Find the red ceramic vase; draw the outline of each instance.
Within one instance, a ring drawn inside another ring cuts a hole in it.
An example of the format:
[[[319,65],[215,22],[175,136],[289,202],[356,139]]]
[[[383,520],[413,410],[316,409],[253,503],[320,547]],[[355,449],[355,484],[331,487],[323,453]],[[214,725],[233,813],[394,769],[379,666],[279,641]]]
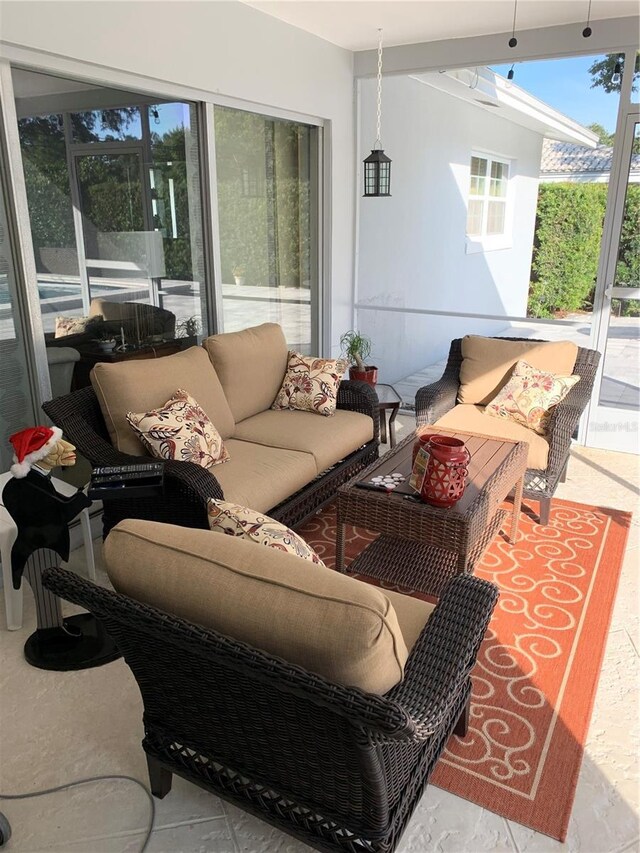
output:
[[[431,435],[426,449],[429,453],[429,460],[421,491],[421,498],[430,505],[446,508],[453,506],[463,495],[468,471],[467,467],[470,455],[462,440],[443,435]]]

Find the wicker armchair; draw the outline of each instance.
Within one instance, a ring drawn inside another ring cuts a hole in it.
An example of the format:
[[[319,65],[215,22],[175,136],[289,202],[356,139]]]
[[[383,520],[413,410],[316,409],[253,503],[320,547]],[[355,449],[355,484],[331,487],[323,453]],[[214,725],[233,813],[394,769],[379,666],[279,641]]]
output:
[[[208,529],[207,504],[209,498],[224,498],[223,491],[214,474],[193,463],[169,460],[164,462],[165,486],[163,495],[146,498],[122,499],[104,502],[103,523],[104,536],[120,521],[126,518],[139,518],[191,527]],[[365,382],[343,381],[339,387],[337,407],[370,415],[374,423],[374,435],[371,441],[319,476],[302,489],[269,511],[269,515],[290,526],[295,526],[332,498],[339,487],[378,457],[379,433],[379,415],[377,395]],[[98,400],[92,387],[87,387],[44,403],[42,408],[54,424],[62,429],[65,436],[93,466],[130,465],[149,459],[123,453],[112,445]]]
[[[574,386],[563,401],[554,408],[549,425],[549,452],[547,468],[543,470],[528,469],[525,476],[524,497],[540,501],[539,517],[542,524],[548,524],[551,501],[559,482],[564,482],[569,456],[572,436],[583,412],[590,399],[600,356],[599,352],[584,348],[579,348],[573,372],[581,377],[581,381]],[[437,382],[420,388],[416,395],[416,420],[418,426],[434,423],[456,405],[459,386],[459,376],[462,363],[462,339],[454,339],[451,344],[448,360],[443,376]],[[534,342],[533,339],[509,338],[498,338],[504,340]]]
[[[471,670],[499,593],[494,585],[471,576],[458,576],[450,582],[408,658],[403,681],[383,696],[344,687],[231,638],[190,623],[90,583],[63,569],[47,569],[44,584],[58,595],[84,607],[99,617],[123,654],[138,683],[144,703],[144,747],[147,757],[151,789],[158,798],[168,794],[174,773],[222,797],[322,851],[389,853],[395,850],[439,756],[451,734],[466,733]]]

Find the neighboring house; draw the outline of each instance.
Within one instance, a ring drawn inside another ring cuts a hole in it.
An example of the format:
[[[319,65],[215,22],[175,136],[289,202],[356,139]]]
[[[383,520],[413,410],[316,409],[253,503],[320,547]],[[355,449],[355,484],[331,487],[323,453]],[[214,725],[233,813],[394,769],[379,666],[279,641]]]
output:
[[[559,140],[545,139],[543,145],[540,175],[540,180],[545,183],[560,182],[587,182],[608,183],[611,170],[613,146],[598,145],[594,148]],[[629,182],[640,183],[640,153],[632,155]]]
[[[598,140],[595,134],[485,67],[410,76],[391,76],[384,80],[382,106],[382,142],[387,154],[392,158],[391,198],[360,200],[359,212],[357,304],[381,306],[392,310],[358,309],[357,326],[372,337],[377,361],[394,366],[394,374],[383,378],[392,382],[441,359],[447,352],[451,338],[470,332],[490,334],[504,330],[507,321],[449,317],[448,312],[505,316],[526,316],[541,158],[544,140],[551,139],[595,149]],[[375,138],[376,100],[375,80],[361,80],[360,160],[366,156]],[[446,312],[435,316],[414,310]]]

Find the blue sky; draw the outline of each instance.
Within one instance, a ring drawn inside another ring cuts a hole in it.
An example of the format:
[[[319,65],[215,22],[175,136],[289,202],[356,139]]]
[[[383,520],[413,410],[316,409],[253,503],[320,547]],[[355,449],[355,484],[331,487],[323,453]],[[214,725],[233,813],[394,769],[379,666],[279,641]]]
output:
[[[514,83],[585,126],[597,121],[609,132],[615,131],[619,97],[617,93],[606,94],[601,87],[591,89],[591,76],[588,72],[589,67],[598,57],[577,57],[516,64],[514,70]],[[494,65],[492,69],[503,76],[507,75],[510,65]]]

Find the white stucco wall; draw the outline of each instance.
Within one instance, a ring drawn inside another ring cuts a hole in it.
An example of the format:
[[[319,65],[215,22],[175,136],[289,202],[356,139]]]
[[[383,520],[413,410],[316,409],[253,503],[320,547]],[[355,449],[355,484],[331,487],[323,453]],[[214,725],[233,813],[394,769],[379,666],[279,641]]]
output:
[[[357,301],[361,303],[443,311],[525,316],[535,218],[542,137],[495,114],[443,93],[410,77],[396,76],[384,80],[382,143],[392,162],[392,198],[360,199],[358,260]],[[507,323],[358,310],[357,326],[374,337],[374,356],[385,380],[394,381],[446,356],[451,338],[470,332],[488,334],[500,331]],[[465,233],[471,154],[479,150],[511,160],[510,198],[511,248],[468,254]],[[375,80],[361,80],[361,159],[368,155],[375,138]]]
[[[354,191],[354,171],[353,54],[332,44],[238,2],[80,2],[0,2],[0,40],[9,44],[44,50],[63,57],[90,62],[97,65],[263,104],[289,110],[330,120],[331,184],[331,309],[332,343],[351,325]]]

